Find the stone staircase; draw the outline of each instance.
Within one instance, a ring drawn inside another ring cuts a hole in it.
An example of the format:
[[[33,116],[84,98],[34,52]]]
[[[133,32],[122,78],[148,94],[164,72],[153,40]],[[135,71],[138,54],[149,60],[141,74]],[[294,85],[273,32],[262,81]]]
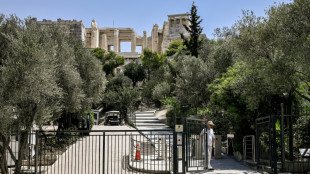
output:
[[[165,160],[158,160],[162,158],[158,156],[160,153],[162,157],[166,152],[166,157],[170,158],[173,141],[172,129],[170,128],[165,124],[160,121],[155,115],[156,111],[155,110],[151,110],[149,111],[137,112],[135,113],[135,117],[136,119],[134,124],[135,126],[138,130],[142,130],[141,133],[145,135],[146,138],[144,143],[148,143],[150,142],[154,145],[155,149],[154,153],[148,155],[147,159],[152,160],[157,160],[158,164],[163,162],[162,166],[166,166],[164,164]],[[162,151],[165,145],[167,146],[166,151]]]
[[[152,111],[144,111],[135,113],[135,116],[136,120],[134,124],[138,130],[166,130],[170,128],[166,125],[167,124],[162,123],[159,119],[155,117],[155,110],[150,110]]]

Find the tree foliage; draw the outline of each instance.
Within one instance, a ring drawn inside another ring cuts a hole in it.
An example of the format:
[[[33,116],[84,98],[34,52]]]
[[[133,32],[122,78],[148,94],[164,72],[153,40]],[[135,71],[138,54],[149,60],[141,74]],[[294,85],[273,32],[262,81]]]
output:
[[[91,51],[95,57],[96,57],[101,61],[103,66],[103,70],[105,71],[107,75],[114,75],[114,69],[122,65],[124,65],[125,61],[125,58],[122,56],[117,55],[116,53],[112,51],[106,52],[101,48],[95,48],[91,50]]]
[[[190,38],[186,38],[183,33],[180,33],[181,37],[183,40],[183,42],[186,47],[186,48],[190,53],[190,55],[195,57],[198,58],[199,49],[200,49],[202,42],[200,38],[203,28],[199,25],[202,21],[203,20],[199,18],[201,17],[197,14],[197,7],[193,2],[190,13],[190,17],[189,20],[190,24],[189,26],[185,25],[183,25],[188,33],[190,34]]]
[[[168,56],[172,56],[176,54],[180,49],[181,47],[182,49],[183,43],[183,42],[179,40],[176,40],[172,42],[169,44],[167,51],[166,49],[166,55]]]
[[[210,77],[208,69],[207,64],[200,59],[190,56],[183,56],[178,59],[175,64],[175,69],[180,70],[176,78],[175,91],[176,97],[178,101],[181,106],[192,107],[196,109],[206,103],[208,96],[208,92],[205,87],[211,82],[209,77]]]
[[[229,68],[219,77],[208,87],[211,92],[211,105],[215,106],[212,111],[219,110],[227,114],[232,116],[233,131],[241,136],[235,137],[236,143],[242,144],[242,136],[253,131],[255,120],[258,117],[274,114],[280,114],[280,103],[286,103],[286,114],[292,114],[291,107],[309,106],[309,61],[308,57],[310,44],[309,39],[310,29],[309,31],[310,17],[308,12],[309,8],[309,1],[297,0],[288,4],[281,3],[271,7],[266,13],[267,17],[257,17],[253,12],[247,11],[243,11],[243,17],[230,29],[217,30],[217,34],[219,38],[217,42],[227,45],[223,48],[210,54],[222,59],[226,57],[231,57],[232,67]]]
[[[145,49],[142,56],[141,55],[142,64],[145,69],[147,69],[148,75],[148,80],[150,80],[151,72],[157,69],[163,65],[166,61],[166,57],[163,55],[159,55],[158,53],[154,52],[150,51],[152,50]]]
[[[103,91],[105,86],[105,77],[98,60],[90,54],[88,50],[84,48],[80,41],[62,32],[59,26],[52,26],[46,29],[29,19],[21,20],[14,16],[11,16],[7,18],[1,15],[0,20],[0,31],[1,35],[0,39],[0,53],[1,57],[0,72],[0,116],[1,120],[0,125],[0,140],[4,146],[1,145],[1,152],[0,163],[1,173],[7,173],[7,166],[5,166],[5,154],[7,149],[10,150],[8,144],[9,140],[8,131],[14,132],[22,137],[17,156],[11,158],[16,159],[23,159],[25,150],[27,145],[28,135],[34,124],[40,127],[47,121],[54,120],[58,118],[71,119],[73,114],[76,119],[87,109],[90,109],[92,104],[100,100],[100,95]],[[22,160],[15,160],[16,173],[20,173]]]
[[[117,74],[117,75],[111,78],[108,83],[107,86],[106,92],[104,93],[104,97],[102,101],[103,103],[107,105],[106,108],[111,108],[120,111],[122,118],[126,118],[128,109],[132,111],[134,111],[139,103],[140,97],[140,92],[136,89],[134,89],[130,88],[131,84],[131,80],[126,76],[122,74]]]
[[[125,66],[124,75],[125,75],[131,79],[132,80],[132,84],[133,88],[135,87],[137,82],[142,81],[145,79],[146,75],[145,71],[141,64],[135,63],[131,62],[133,63],[130,63]]]
[[[171,89],[169,84],[167,82],[163,82],[161,83],[156,85],[153,90],[152,94],[152,98],[155,100],[161,101],[162,100],[169,96],[170,94]]]

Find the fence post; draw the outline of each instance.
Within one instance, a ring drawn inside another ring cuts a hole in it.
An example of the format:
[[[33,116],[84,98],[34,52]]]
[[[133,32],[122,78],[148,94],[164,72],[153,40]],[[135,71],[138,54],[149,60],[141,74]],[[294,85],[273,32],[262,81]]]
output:
[[[176,174],[178,173],[178,161],[177,146],[177,134],[175,129],[176,127],[176,109],[174,106],[174,122],[173,137],[173,173]]]
[[[256,134],[255,139],[255,151],[256,157],[255,155],[257,164],[259,164],[260,160],[259,162],[259,146],[258,148],[259,143],[258,134],[259,136],[258,129],[257,120],[256,118],[255,123]]]
[[[178,161],[177,146],[177,132],[176,134],[175,129],[174,127],[173,136],[173,173],[176,174],[178,173]]]
[[[255,136],[252,136],[252,149],[253,157],[252,158],[254,163],[256,158],[255,148],[255,144],[256,146],[255,141]]]
[[[246,152],[247,154],[246,149],[246,136],[244,136],[243,139],[243,159],[246,160]]]
[[[276,122],[277,118],[278,117],[274,116],[272,118],[272,128],[273,132],[272,130],[273,136],[273,147],[272,145],[273,150],[272,153],[273,151],[272,158],[273,164],[274,174],[278,174],[277,165],[277,160],[278,162],[277,155],[277,144],[276,137],[277,139],[276,132]]]
[[[185,152],[185,133],[183,128],[182,137],[182,173],[185,174],[186,172],[186,166],[185,157],[186,159]]]
[[[205,142],[205,153],[206,157],[205,160],[206,158],[205,165],[207,166],[204,166],[208,169],[209,168],[208,164],[209,160],[209,154],[208,141],[208,137],[207,130],[208,128],[206,123],[204,123],[204,128],[205,126],[204,131],[205,131],[203,137],[205,140],[202,142]],[[211,147],[211,152],[209,153],[211,153],[210,157],[212,157],[212,149]]]
[[[188,172],[188,165],[189,151],[190,150],[188,146],[189,141],[188,138],[189,134],[188,136],[187,118],[184,118],[185,120],[184,124],[185,130],[184,129],[185,133],[185,139],[186,137],[185,142],[185,151],[186,149],[185,154],[185,161],[186,159],[185,163],[186,167],[186,172]]]
[[[284,103],[281,103],[281,161],[282,167],[281,171],[284,172],[285,170],[285,150],[284,135]]]
[[[103,174],[105,173],[105,132],[103,132],[103,160],[102,158],[103,164]],[[99,146],[99,148],[100,148],[100,147]]]
[[[36,139],[35,142],[36,140],[35,147],[35,174],[39,173],[38,172],[38,158],[39,146],[38,148],[39,144],[39,140],[38,131],[35,131],[35,135]]]

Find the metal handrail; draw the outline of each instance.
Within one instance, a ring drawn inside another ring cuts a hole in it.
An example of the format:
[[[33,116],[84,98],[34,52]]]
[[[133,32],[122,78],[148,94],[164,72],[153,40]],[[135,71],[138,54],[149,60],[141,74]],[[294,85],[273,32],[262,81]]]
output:
[[[158,130],[63,130],[61,131],[62,133],[67,132],[87,132],[85,133],[90,132],[165,132],[169,131],[169,133],[165,133],[164,135],[170,135],[170,134],[172,135],[173,133],[171,129],[162,129]],[[53,131],[55,130],[49,130],[48,131],[44,131],[42,132],[49,133],[47,132],[55,133],[53,132],[57,133],[57,130]],[[41,132],[40,130],[36,130],[39,132]]]

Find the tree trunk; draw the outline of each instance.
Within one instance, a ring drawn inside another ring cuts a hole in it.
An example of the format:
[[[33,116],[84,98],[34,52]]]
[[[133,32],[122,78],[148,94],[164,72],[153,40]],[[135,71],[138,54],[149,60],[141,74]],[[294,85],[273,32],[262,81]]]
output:
[[[289,93],[289,95],[287,101],[287,113],[285,114],[289,115],[289,159],[292,161],[294,157],[293,150],[293,122],[291,114],[292,116],[292,100],[293,102],[292,89]]]
[[[150,79],[150,69],[148,67],[148,82]]]
[[[2,174],[6,174],[8,173],[8,169],[6,161],[6,154],[7,148],[9,145],[9,141],[7,136],[2,132],[0,132],[1,134],[3,145],[3,147],[1,149],[0,167],[1,174],[4,173]]]
[[[21,140],[20,144],[21,142],[21,144],[19,148],[18,155],[18,160],[15,166],[15,174],[20,174],[21,172],[22,161],[24,153],[27,147],[26,148],[27,144],[29,131],[27,128],[21,135],[22,135]]]
[[[8,169],[6,163],[6,145],[4,144],[7,144],[3,142],[4,145],[2,149],[1,148],[1,153],[0,168],[1,174],[4,173],[2,174],[6,174],[8,173]]]

